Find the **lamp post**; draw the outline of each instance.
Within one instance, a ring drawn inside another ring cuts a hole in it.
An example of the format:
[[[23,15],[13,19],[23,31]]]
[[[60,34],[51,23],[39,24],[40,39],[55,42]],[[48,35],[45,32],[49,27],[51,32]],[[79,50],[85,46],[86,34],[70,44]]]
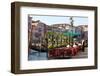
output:
[[[73,17],[70,17],[70,24],[72,29],[71,30],[72,34],[71,38],[72,37],[72,44],[73,46],[73,39],[72,35],[73,37],[73,21],[74,23]]]

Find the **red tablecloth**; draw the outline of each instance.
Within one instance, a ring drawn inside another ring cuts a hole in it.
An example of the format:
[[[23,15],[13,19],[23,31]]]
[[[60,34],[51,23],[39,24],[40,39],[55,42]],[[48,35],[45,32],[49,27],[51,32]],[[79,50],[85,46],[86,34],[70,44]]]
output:
[[[61,57],[70,56],[74,56],[78,53],[79,49],[78,45],[77,47],[71,47],[67,48],[69,47],[57,48],[53,49],[48,52],[49,57]]]

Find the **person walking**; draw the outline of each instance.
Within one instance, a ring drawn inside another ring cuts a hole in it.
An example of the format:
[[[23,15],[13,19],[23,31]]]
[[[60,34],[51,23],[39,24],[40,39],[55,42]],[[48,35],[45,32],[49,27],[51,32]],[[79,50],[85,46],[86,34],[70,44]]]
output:
[[[82,40],[82,52],[86,51],[85,50],[85,40]]]

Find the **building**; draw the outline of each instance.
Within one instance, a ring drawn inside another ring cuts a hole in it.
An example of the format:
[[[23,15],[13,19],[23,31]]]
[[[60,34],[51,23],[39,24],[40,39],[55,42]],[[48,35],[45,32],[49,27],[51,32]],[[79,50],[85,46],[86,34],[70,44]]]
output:
[[[81,32],[81,38],[85,40],[89,39],[88,38],[88,25],[80,25],[76,27],[79,28]]]
[[[31,29],[29,26],[29,31],[30,29],[29,34],[29,39],[30,43],[28,43],[32,46],[35,46],[36,48],[41,46],[42,47],[41,45],[46,42],[43,41],[45,40],[45,36],[47,29],[47,25],[39,20],[36,21],[32,20],[31,23]]]
[[[29,46],[31,42],[31,27],[32,21],[32,17],[28,16],[28,42]]]

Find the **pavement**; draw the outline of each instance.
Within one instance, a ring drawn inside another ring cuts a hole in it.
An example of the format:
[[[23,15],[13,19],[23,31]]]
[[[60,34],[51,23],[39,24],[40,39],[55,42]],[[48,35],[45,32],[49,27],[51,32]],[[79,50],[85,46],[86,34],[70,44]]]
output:
[[[84,52],[80,51],[77,55],[73,56],[72,55],[72,59],[83,58],[88,58],[88,47],[87,49],[86,47]]]

